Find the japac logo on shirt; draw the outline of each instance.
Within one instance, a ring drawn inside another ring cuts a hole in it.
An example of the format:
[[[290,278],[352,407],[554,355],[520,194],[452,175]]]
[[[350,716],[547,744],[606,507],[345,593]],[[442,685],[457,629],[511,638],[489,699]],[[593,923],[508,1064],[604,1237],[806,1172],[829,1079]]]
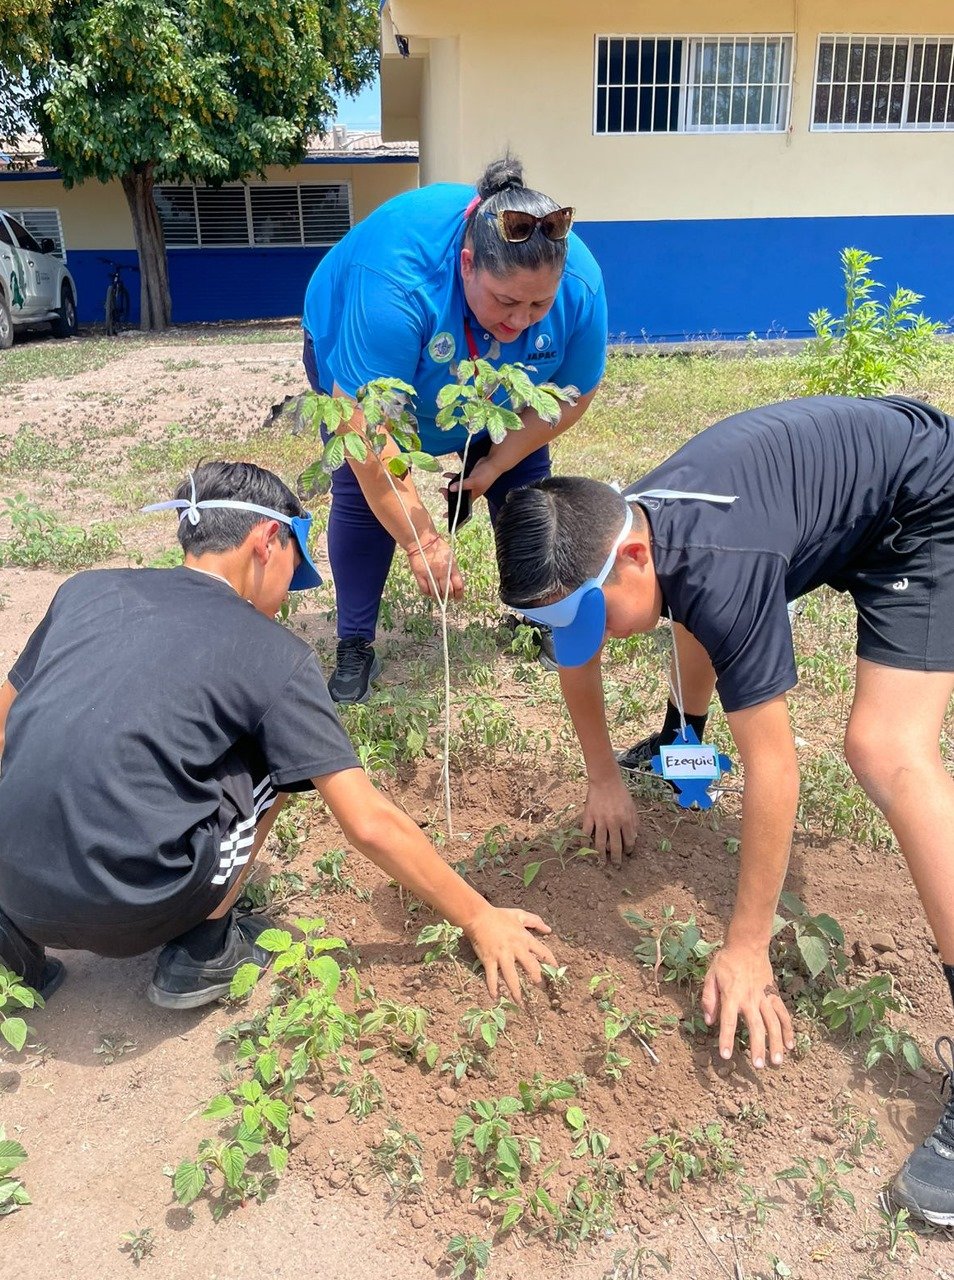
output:
[[[544,361],[551,361],[557,358],[558,353],[553,350],[553,338],[550,333],[542,332],[532,341],[532,350],[530,358],[535,362]]]
[[[455,337],[448,331],[442,331],[432,337],[427,348],[430,357],[437,363],[448,363],[454,356],[456,349]]]

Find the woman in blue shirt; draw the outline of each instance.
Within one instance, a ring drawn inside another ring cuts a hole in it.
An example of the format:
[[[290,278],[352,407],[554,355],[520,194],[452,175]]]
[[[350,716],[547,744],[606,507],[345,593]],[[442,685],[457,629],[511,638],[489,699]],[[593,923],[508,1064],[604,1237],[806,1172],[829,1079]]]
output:
[[[459,184],[436,184],[394,197],[360,223],[322,259],[309,282],[304,305],[305,367],[314,389],[354,398],[359,387],[377,377],[401,378],[415,387],[421,449],[436,455],[463,451],[466,435],[462,428],[444,432],[435,425],[437,391],[453,379],[452,367],[459,359],[481,357],[496,364],[520,362],[532,367],[533,381],[577,385],[582,395],[553,429],[528,408],[522,415],[525,427],[495,446],[484,432],[474,438],[468,451],[468,478],[463,482],[473,498],[486,495],[493,520],[509,491],[550,474],[549,441],[575,423],[589,406],[604,371],[607,333],[606,304],[601,272],[589,251],[569,230],[573,211],[524,186],[520,163],[508,156],[490,165],[475,190]],[[378,462],[350,459],[333,476],[328,546],[336,593],[338,637],[337,664],[328,686],[337,702],[364,701],[380,667],[372,645],[383,591],[396,543],[407,556],[421,593],[431,595],[428,568],[438,584],[450,580],[451,597],[460,598],[465,585],[445,536],[435,526],[410,477],[394,480],[415,527],[413,532]]]

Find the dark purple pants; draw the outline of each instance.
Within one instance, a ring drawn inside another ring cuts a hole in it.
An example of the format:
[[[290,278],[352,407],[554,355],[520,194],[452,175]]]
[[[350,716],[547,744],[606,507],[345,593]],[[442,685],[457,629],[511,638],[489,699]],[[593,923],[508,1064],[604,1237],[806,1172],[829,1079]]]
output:
[[[329,558],[335,587],[337,614],[337,633],[339,640],[357,635],[370,641],[374,640],[381,599],[395,550],[395,542],[370,510],[350,465],[345,463],[334,472],[332,479],[332,499],[327,536]],[[529,455],[497,480],[485,493],[493,523],[496,519],[507,495],[512,489],[524,487],[551,474],[549,448],[544,446]],[[471,440],[467,458],[467,472],[490,451],[492,441],[483,431]],[[311,387],[320,392],[310,338],[306,336],[303,360]]]

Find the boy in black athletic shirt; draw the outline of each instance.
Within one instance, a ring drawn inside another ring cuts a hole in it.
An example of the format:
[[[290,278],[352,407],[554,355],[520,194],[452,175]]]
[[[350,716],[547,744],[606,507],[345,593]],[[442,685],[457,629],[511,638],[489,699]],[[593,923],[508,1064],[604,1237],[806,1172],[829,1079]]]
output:
[[[707,1023],[719,1022],[720,1054],[731,1057],[738,1017],[748,1024],[752,1063],[780,1062],[794,1044],[791,1021],[773,980],[768,951],[775,909],[787,869],[800,777],[785,696],[797,679],[787,604],[823,583],[852,595],[858,612],[857,683],[845,741],[847,761],[870,798],[883,811],[904,853],[940,950],[945,975],[954,998],[954,786],[938,749],[942,721],[954,687],[954,420],[932,407],[906,398],[856,399],[817,397],[746,411],[705,430],[624,494],[585,478],[553,478],[511,494],[495,529],[503,601],[538,622],[551,625],[564,695],[583,750],[589,783],[582,828],[617,863],[636,838],[635,809],[618,766],[637,767],[673,739],[681,717],[671,702],[662,731],[616,760],[610,744],[601,689],[600,652],[606,636],[624,637],[653,629],[662,615],[672,618],[683,711],[700,738],[714,687],[719,692],[745,771],[738,893],[724,945],[713,957],[701,997]],[[954,1224],[954,1104],[951,1100],[933,1134],[911,1156],[893,1184],[896,1200],[932,1223]]]
[[[244,880],[287,793],[317,788],[351,842],[377,865],[464,930],[481,960],[493,996],[501,975],[514,998],[519,998],[518,964],[537,982],[540,960],[553,961],[548,948],[529,931],[550,932],[538,916],[492,907],[445,864],[414,823],[371,786],[341,725],[312,648],[273,620],[288,592],[320,583],[306,545],[310,520],[288,488],[274,474],[249,464],[216,462],[201,466],[166,507],[178,508],[185,564],[177,569],[100,570],[78,574],[62,586],[0,689],[0,960],[48,996],[63,981],[63,964],[45,955],[47,945],[129,957],[163,944],[147,995],[165,1008],[192,1008],[224,995],[241,963],[268,961],[256,939],[269,922],[236,906]]]

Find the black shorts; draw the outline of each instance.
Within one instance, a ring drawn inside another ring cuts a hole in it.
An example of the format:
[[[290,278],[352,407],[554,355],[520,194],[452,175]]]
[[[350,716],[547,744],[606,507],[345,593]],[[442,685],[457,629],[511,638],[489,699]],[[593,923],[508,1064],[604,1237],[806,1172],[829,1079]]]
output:
[[[908,670],[954,672],[954,493],[947,492],[893,518],[880,538],[840,575],[837,587],[850,592],[858,610],[857,655],[874,663]]]
[[[152,892],[147,907],[136,902],[137,892],[118,879],[108,886],[114,900],[72,901],[67,910],[58,902],[55,921],[44,917],[42,903],[0,902],[9,918],[34,942],[52,948],[87,950],[103,956],[126,957],[142,954],[160,946],[208,918],[227,896],[248,862],[259,819],[277,797],[268,776],[256,781],[236,759],[220,775],[223,794],[219,810],[183,837],[183,863],[191,869],[163,888],[160,902]]]

